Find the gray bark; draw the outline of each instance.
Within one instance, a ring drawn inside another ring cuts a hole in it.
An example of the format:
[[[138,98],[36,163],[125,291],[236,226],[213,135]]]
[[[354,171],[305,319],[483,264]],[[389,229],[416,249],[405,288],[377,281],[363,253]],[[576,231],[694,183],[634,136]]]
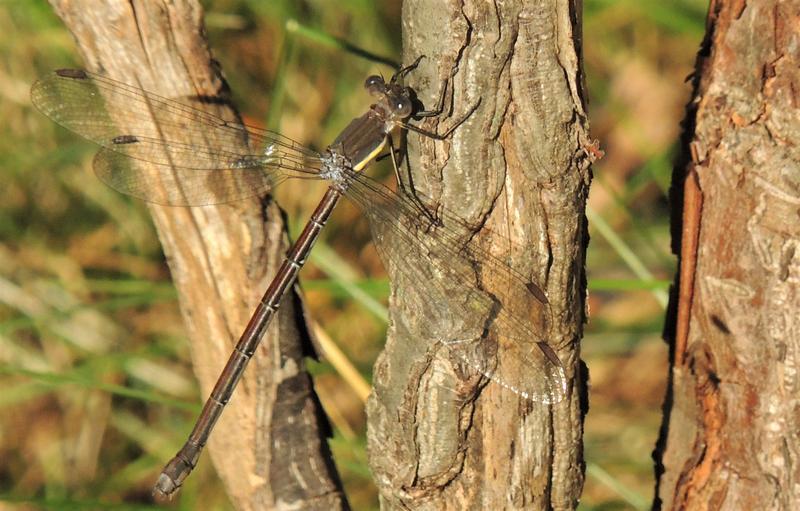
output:
[[[800,156],[800,121],[797,92],[800,88],[800,33],[796,24],[800,16],[800,1],[760,0],[745,2],[722,0],[711,2],[707,25],[707,35],[697,60],[693,97],[688,109],[684,145],[685,161],[676,166],[675,203],[683,217],[674,223],[674,239],[680,243],[680,281],[667,322],[674,357],[662,434],[656,454],[658,483],[656,507],[670,509],[764,509],[787,510],[800,508],[800,413],[798,362],[800,355]]]
[[[346,504],[325,442],[328,428],[303,365],[304,328],[298,296],[290,296],[283,304],[212,436],[207,448],[236,508],[244,510],[281,508],[304,509],[342,509]],[[281,215],[275,204],[266,199],[254,199],[231,205],[196,208],[149,207],[170,266],[191,343],[192,361],[204,395],[208,395],[232,348],[287,247]],[[187,0],[168,2],[139,1],[77,2],[53,0],[54,9],[73,33],[88,69],[172,98],[201,95],[228,99],[227,89],[207,46],[199,3]],[[205,106],[229,119],[238,115],[227,102]]]
[[[407,80],[428,108],[434,106],[447,77],[456,70],[448,85],[447,116],[425,123],[425,128],[443,131],[481,98],[481,106],[449,141],[439,142],[408,136],[415,187],[473,225],[478,236],[485,226],[514,240],[513,267],[544,287],[552,309],[544,336],[567,367],[570,394],[558,405],[531,404],[495,384],[484,385],[461,370],[462,365],[437,351],[436,343],[419,342],[435,329],[429,316],[406,301],[408,282],[393,274],[392,317],[386,349],[376,365],[374,391],[368,403],[370,460],[384,509],[567,509],[576,507],[583,483],[582,422],[586,407],[586,373],[579,359],[579,342],[585,317],[584,257],[587,238],[584,210],[589,184],[593,145],[588,136],[580,60],[580,3],[561,0],[490,2],[469,1],[407,0],[403,8],[404,62],[427,56]]]

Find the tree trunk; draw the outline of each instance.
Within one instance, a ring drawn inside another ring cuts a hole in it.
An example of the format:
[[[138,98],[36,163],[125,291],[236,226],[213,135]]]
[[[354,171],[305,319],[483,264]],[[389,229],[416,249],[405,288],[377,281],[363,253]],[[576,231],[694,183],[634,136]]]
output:
[[[279,315],[268,331],[215,430],[208,447],[214,464],[238,510],[251,510],[290,506],[294,509],[339,509],[347,507],[325,442],[329,429],[302,363],[307,344],[298,296],[285,299]],[[204,396],[208,395],[230,352],[285,251],[287,243],[278,206],[266,199],[254,199],[231,205],[196,208],[150,207],[179,295],[180,304],[190,338],[193,362]],[[198,2],[187,0],[168,2],[139,1],[79,2],[53,0],[53,6],[75,37],[88,68],[168,97],[179,98],[201,95],[224,100],[203,106],[226,118],[238,118],[229,101],[227,87],[209,53],[202,22],[203,14]]]
[[[674,356],[660,442],[656,452],[658,484],[656,506],[671,509],[800,509],[800,415],[799,372],[800,348],[800,122],[797,97],[800,90],[800,2],[768,0],[743,1],[711,1],[707,24],[707,34],[696,64],[693,98],[688,109],[684,142],[685,161],[676,167],[674,202],[684,213],[674,224],[673,238],[680,244],[680,277],[667,323]]]
[[[428,316],[413,314],[405,301],[408,283],[392,275],[392,319],[386,349],[375,368],[375,390],[368,403],[370,464],[375,475],[383,509],[574,509],[583,486],[582,423],[586,408],[586,372],[579,359],[579,346],[585,315],[585,288],[584,258],[587,236],[584,210],[590,179],[589,167],[593,154],[584,104],[580,48],[580,3],[561,0],[492,2],[469,1],[407,0],[403,8],[404,62],[427,56],[407,79],[427,107],[434,107],[442,86],[447,85],[446,115],[424,127],[442,132],[481,98],[480,108],[444,143],[409,135],[410,161],[415,187],[474,226],[478,237],[484,225],[513,239],[516,249],[509,255],[515,268],[545,289],[552,311],[544,338],[557,352],[567,369],[569,396],[556,405],[530,403],[493,383],[477,388],[474,380],[460,379],[460,362],[435,354],[436,347],[418,341],[433,329]]]

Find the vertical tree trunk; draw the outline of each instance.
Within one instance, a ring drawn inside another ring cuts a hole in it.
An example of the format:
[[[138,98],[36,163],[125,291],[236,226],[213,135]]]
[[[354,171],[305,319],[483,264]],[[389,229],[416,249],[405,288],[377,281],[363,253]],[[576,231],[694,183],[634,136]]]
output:
[[[416,187],[472,224],[478,234],[484,225],[513,239],[523,249],[511,255],[515,269],[544,285],[552,310],[545,337],[568,368],[569,397],[555,405],[532,404],[496,385],[489,384],[465,398],[457,360],[442,360],[433,347],[416,341],[432,329],[417,316],[393,311],[387,347],[375,370],[375,390],[368,403],[370,460],[384,509],[574,509],[583,485],[582,422],[586,407],[586,373],[578,358],[586,296],[584,258],[587,237],[584,210],[590,179],[591,146],[584,103],[580,56],[580,2],[562,0],[490,2],[473,1],[407,0],[403,7],[404,63],[424,54],[428,58],[407,78],[426,106],[433,107],[445,82],[448,88],[446,107],[449,115],[424,127],[443,131],[481,98],[480,108],[445,143],[409,136],[412,171]],[[404,281],[393,280],[392,305],[404,304]]]
[[[712,0],[707,21],[707,35],[697,60],[693,97],[687,115],[684,151],[687,161],[676,167],[675,204],[683,210],[682,221],[674,222],[674,239],[681,241],[679,285],[668,322],[673,349],[673,365],[662,433],[656,453],[658,484],[656,507],[671,509],[800,509],[800,477],[800,392],[800,249],[800,96],[800,2],[768,0],[742,1]]]
[[[280,505],[298,509],[339,509],[347,507],[325,442],[328,429],[307,374],[303,371],[304,327],[296,295],[285,300],[277,319],[270,328],[212,436],[208,450],[234,504],[240,510],[271,509]],[[239,204],[197,208],[169,208],[152,205],[150,209],[170,266],[191,342],[193,362],[204,396],[208,395],[232,348],[285,251],[286,240],[278,207],[266,200],[252,199]],[[223,99],[217,104],[204,106],[227,118],[236,118],[225,85],[207,47],[199,3],[187,0],[169,2],[139,1],[77,2],[52,0],[55,10],[72,32],[89,68],[124,82],[134,84],[167,97],[183,98],[201,95]]]

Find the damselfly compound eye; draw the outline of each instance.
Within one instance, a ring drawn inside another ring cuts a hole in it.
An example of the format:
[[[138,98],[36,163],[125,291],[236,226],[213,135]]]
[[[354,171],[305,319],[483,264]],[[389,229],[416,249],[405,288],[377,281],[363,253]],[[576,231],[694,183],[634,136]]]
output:
[[[377,95],[383,93],[385,89],[385,84],[384,80],[381,76],[377,75],[372,75],[367,78],[364,85],[365,89],[372,95]]]
[[[410,116],[412,112],[412,104],[409,98],[401,96],[396,98],[395,98],[393,107],[394,107],[395,112],[399,117],[404,118]]]

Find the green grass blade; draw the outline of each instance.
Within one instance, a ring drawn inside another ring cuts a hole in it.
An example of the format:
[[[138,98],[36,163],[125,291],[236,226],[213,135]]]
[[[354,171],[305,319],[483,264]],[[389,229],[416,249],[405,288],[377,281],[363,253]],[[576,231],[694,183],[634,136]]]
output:
[[[644,281],[651,281],[656,280],[653,274],[648,270],[640,259],[602,217],[594,211],[591,207],[587,205],[586,212],[589,222],[612,247],[633,273],[640,279]],[[651,292],[659,304],[665,309],[668,301],[668,294],[663,290],[654,288]]]

